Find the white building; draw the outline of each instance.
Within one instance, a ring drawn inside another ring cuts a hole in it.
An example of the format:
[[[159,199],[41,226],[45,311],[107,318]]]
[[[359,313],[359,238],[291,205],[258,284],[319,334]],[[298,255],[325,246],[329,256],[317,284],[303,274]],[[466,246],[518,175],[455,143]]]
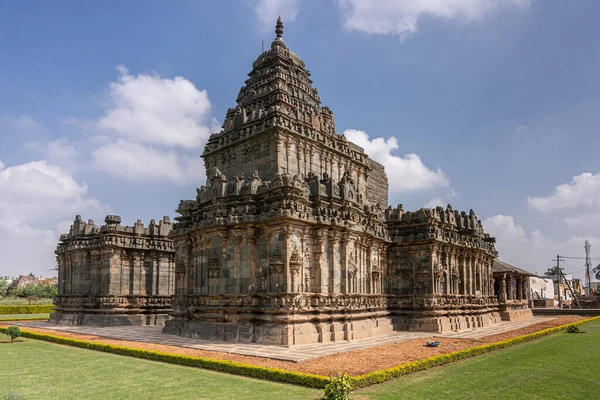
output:
[[[555,287],[552,279],[547,278],[529,277],[530,299],[535,300],[555,300]]]

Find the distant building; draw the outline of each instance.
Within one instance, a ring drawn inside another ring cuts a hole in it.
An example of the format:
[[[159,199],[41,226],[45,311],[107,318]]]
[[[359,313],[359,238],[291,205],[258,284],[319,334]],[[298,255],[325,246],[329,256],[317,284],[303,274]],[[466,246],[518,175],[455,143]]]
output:
[[[548,278],[533,277],[529,277],[528,281],[530,297],[530,307],[535,308],[552,307],[559,304],[555,299],[555,289],[553,280]]]
[[[21,275],[13,280],[11,282],[8,288],[7,293],[10,295],[14,293],[19,289],[23,288],[30,284],[39,285],[40,281],[37,277],[32,274],[27,275]]]

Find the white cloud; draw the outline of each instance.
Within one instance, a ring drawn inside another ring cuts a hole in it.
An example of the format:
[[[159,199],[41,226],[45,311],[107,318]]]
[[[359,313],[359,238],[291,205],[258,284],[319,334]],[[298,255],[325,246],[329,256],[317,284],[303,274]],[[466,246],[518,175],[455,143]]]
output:
[[[76,214],[81,213],[100,215],[110,210],[89,195],[87,186],[76,181],[70,173],[43,160],[6,167],[0,161],[0,251],[2,255],[0,259],[0,275],[10,275],[27,272],[33,272],[44,275],[52,275],[48,270],[54,266],[53,252],[59,235],[64,232],[58,231],[56,221],[70,219]]]
[[[128,179],[140,181],[159,180],[169,181],[181,184],[192,182],[200,182],[205,178],[204,164],[199,156],[193,157],[173,151],[166,151],[154,148],[143,144],[130,142],[126,140],[118,140],[106,144],[94,151],[93,158],[97,166],[101,166],[103,170]]]
[[[600,174],[583,173],[574,177],[571,182],[557,186],[551,195],[544,197],[533,197],[529,196],[527,199],[530,206],[539,211],[545,214],[567,211],[570,212],[576,212],[591,211],[600,212]]]
[[[291,22],[295,20],[299,10],[299,0],[260,0],[254,3],[254,10],[263,30],[268,31],[266,30],[273,31],[278,16],[281,16],[285,24],[287,22]]]
[[[441,198],[443,197],[435,197],[431,199],[423,206],[426,208],[435,208],[439,206],[440,206],[444,207],[447,203]]]
[[[485,231],[496,238],[496,247],[499,252],[500,259],[532,272],[542,274],[554,264],[553,260],[557,255],[573,257],[584,257],[583,247],[585,240],[589,240],[593,247],[600,247],[600,239],[593,236],[571,236],[556,240],[544,235],[540,230],[534,230],[528,233],[520,224],[516,223],[512,216],[502,215],[495,215],[484,220],[483,224]],[[572,274],[576,277],[583,278],[584,274],[583,261],[567,259],[564,265],[566,274]]]
[[[205,90],[198,90],[193,83],[182,77],[171,79],[161,78],[157,75],[140,74],[136,76],[131,75],[125,67],[117,66],[120,75],[119,80],[109,85],[109,104],[106,115],[98,121],[98,127],[135,141],[187,148],[199,148],[211,134],[219,129],[217,121],[211,114],[211,104]]]
[[[92,153],[95,166],[102,170],[127,179],[139,181],[165,181],[181,184],[201,181],[204,177],[204,167],[199,155],[205,142],[211,134],[219,131],[220,127],[215,118],[211,116],[211,104],[205,90],[199,90],[189,81],[181,77],[170,79],[162,78],[156,75],[141,74],[136,76],[131,75],[125,67],[118,65],[119,81],[110,83],[108,93],[109,105],[105,115],[99,119],[96,127],[98,131],[108,132],[108,136],[95,137],[95,148]],[[71,119],[64,122],[79,125],[83,122]]]
[[[525,241],[525,231],[521,225],[516,224],[512,216],[502,215],[495,215],[484,220],[483,224],[485,231],[500,240],[506,239],[507,241],[511,241],[515,240],[520,241]]]
[[[487,16],[502,9],[511,8],[525,8],[529,6],[530,0],[383,0],[338,0],[338,5],[343,15],[345,27],[369,34],[377,34],[384,35],[389,34],[398,35],[402,40],[417,32],[419,20],[424,17],[431,17],[448,20],[454,20],[464,22],[480,21]]]
[[[577,215],[568,217],[564,217],[563,222],[567,225],[571,227],[582,227],[587,225],[596,226],[600,223],[600,213],[584,213]]]
[[[343,133],[349,140],[362,147],[371,158],[385,166],[386,171],[389,181],[390,192],[410,191],[443,187],[447,187],[450,182],[440,168],[434,171],[429,169],[424,165],[419,156],[413,153],[400,157],[391,153],[399,147],[396,137],[392,137],[386,140],[382,138],[376,138],[371,140],[366,132],[359,130],[348,129]]]
[[[36,119],[31,116],[27,114],[23,114],[14,119],[13,124],[15,128],[27,130],[42,130],[42,125]]]
[[[451,200],[457,197],[457,193],[452,189],[451,188],[450,192],[442,196],[438,196],[431,199],[423,206],[426,208],[434,208],[440,206],[445,207],[452,202],[451,201]]]
[[[516,134],[518,135],[522,135],[526,133],[529,129],[526,125],[519,125],[515,131]]]
[[[58,166],[69,171],[74,171],[80,168],[82,164],[80,151],[78,145],[65,138],[61,138],[47,143],[35,142],[29,142],[25,144],[26,148],[33,150],[40,155],[51,164]]]

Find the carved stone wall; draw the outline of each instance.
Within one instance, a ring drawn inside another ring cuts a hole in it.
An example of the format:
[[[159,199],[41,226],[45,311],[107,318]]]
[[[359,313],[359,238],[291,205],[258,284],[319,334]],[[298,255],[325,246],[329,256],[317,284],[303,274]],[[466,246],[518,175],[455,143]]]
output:
[[[388,180],[383,166],[369,158],[360,147],[337,134],[333,112],[322,104],[303,61],[282,41],[283,25],[279,19],[272,47],[257,58],[237,98],[237,106],[227,111],[221,131],[210,136],[203,153],[207,183],[196,190],[196,198],[180,202],[172,232],[168,218],[145,229],[140,221],[133,227],[121,227],[119,217],[108,216],[104,227],[83,223],[78,216],[69,234],[63,236],[56,252],[59,262],[59,294],[52,320],[63,323],[120,324],[162,323],[171,305],[170,319],[162,332],[203,339],[287,345],[357,339],[395,330],[423,330],[436,332],[487,326],[500,320],[498,297],[494,292],[492,264],[497,255],[493,238],[486,234],[474,213],[457,212],[450,207],[412,211],[388,207]]]
[[[173,319],[166,324],[164,332],[205,339],[280,344],[286,345],[357,338],[397,329],[440,331],[486,326],[499,321],[498,302],[493,292],[491,264],[497,254],[492,240],[474,215],[441,208],[405,213],[402,208],[388,209],[388,182],[383,165],[370,159],[363,149],[337,134],[332,110],[322,105],[303,61],[288,49],[281,36],[284,27],[278,19],[274,44],[259,56],[237,98],[237,107],[228,110],[221,132],[210,136],[203,154],[208,177],[206,185],[198,189],[196,199],[181,201],[172,236],[177,249],[176,286]]]
[[[499,321],[498,300],[494,294],[493,261],[497,256],[493,238],[484,233],[480,222],[473,211],[469,213],[454,211],[449,204],[448,208],[422,209],[415,212],[404,212],[401,206],[394,210],[389,208],[386,214],[390,233],[389,258],[389,293],[394,295],[390,304],[396,330],[408,330],[446,331],[488,326]]]
[[[62,235],[56,251],[58,266],[58,296],[55,300],[56,310],[50,317],[51,322],[66,324],[104,325],[135,325],[164,324],[171,309],[170,299],[175,287],[174,244],[168,237],[172,225],[167,216],[157,224],[153,219],[147,229],[139,219],[134,226],[122,226],[120,217],[110,215],[105,218],[105,226],[96,226],[91,220],[86,223],[78,215],[68,234]]]
[[[195,200],[181,201],[172,237],[177,247],[176,291],[173,318],[165,327],[164,332],[199,338],[281,344],[294,344],[356,338],[391,330],[384,291],[387,256],[385,244],[387,236],[383,207],[374,200],[387,200],[387,181],[382,167],[368,159],[363,150],[336,133],[333,112],[323,106],[302,60],[288,49],[279,35],[271,48],[259,56],[237,98],[237,106],[227,112],[222,132],[210,136],[203,155],[208,177],[206,186],[199,187]],[[368,186],[373,196],[367,197]]]

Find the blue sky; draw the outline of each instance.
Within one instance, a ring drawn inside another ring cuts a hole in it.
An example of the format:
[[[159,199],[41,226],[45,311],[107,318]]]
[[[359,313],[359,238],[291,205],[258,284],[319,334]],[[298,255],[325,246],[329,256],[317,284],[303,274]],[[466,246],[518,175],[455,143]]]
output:
[[[286,44],[305,61],[323,102],[334,111],[338,132],[345,132],[388,168],[391,204],[403,203],[406,210],[450,203],[457,209],[474,209],[488,231],[497,237],[501,258],[536,273],[546,271],[557,253],[583,257],[583,241],[590,240],[593,254],[600,258],[600,168],[598,160],[600,115],[600,51],[598,47],[600,3],[590,0],[551,2],[519,0],[385,0],[147,1],[116,2],[36,1],[0,2],[0,251],[0,276],[31,272],[49,276],[54,263],[52,252],[59,234],[67,231],[75,213],[100,223],[107,212],[121,215],[125,223],[171,215],[181,198],[192,198],[205,178],[200,155],[204,139],[219,126],[261,50],[261,40],[269,47],[277,14],[284,18]],[[572,259],[566,270],[581,275],[582,263]]]

